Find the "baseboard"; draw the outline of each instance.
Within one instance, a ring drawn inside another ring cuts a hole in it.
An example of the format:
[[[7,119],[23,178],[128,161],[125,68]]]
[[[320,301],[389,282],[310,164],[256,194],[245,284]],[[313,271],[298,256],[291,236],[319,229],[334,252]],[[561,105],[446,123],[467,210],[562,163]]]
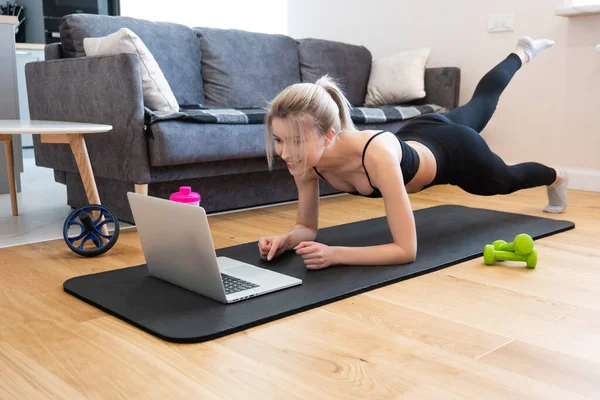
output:
[[[571,189],[588,191],[595,192],[600,192],[600,170],[574,169],[569,168],[565,168],[569,175],[569,183],[568,188]]]
[[[580,190],[594,192],[600,192],[600,170],[582,169],[559,167],[567,171],[569,175],[569,183],[568,188],[574,190]],[[507,162],[508,165],[513,165],[517,163],[513,163]]]

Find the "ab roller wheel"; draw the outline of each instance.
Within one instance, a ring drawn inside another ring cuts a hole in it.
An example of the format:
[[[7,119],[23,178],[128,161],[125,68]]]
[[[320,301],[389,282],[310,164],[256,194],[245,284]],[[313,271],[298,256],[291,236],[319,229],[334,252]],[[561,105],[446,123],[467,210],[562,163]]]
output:
[[[82,256],[91,257],[100,255],[111,249],[117,241],[119,236],[119,222],[115,215],[107,208],[100,205],[89,205],[80,208],[72,212],[66,220],[63,229],[63,236],[68,247],[74,252]]]

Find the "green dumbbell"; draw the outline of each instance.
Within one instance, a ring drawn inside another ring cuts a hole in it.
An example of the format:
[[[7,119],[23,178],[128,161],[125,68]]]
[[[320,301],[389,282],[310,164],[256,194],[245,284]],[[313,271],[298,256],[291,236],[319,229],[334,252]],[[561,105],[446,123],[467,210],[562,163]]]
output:
[[[534,242],[531,236],[527,234],[523,233],[516,236],[513,242],[507,243],[502,240],[497,240],[493,242],[493,246],[495,250],[503,251],[507,251],[514,252],[521,255],[527,255],[531,253],[534,249]]]
[[[530,253],[526,255],[522,255],[511,251],[496,250],[493,245],[488,244],[484,248],[484,263],[487,265],[492,265],[496,261],[521,261],[526,262],[528,268],[532,269],[536,267],[537,263],[537,250],[533,249]]]

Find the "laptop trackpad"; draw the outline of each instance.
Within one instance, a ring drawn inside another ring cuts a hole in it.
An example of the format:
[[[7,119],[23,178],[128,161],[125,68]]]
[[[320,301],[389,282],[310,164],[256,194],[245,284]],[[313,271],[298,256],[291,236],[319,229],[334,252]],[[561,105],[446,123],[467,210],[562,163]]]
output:
[[[285,276],[272,271],[226,257],[218,257],[218,262],[220,270],[223,273],[258,284],[272,283],[273,279],[283,278]]]
[[[226,257],[217,257],[218,265],[221,272],[234,276],[244,275],[246,277],[253,275],[258,274],[266,270],[237,260]]]

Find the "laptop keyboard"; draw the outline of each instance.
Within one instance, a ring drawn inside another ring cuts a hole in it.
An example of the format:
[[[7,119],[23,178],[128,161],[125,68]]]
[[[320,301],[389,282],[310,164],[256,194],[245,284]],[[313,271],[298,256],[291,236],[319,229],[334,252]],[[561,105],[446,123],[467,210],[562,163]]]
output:
[[[221,272],[222,279],[226,294],[230,294],[239,292],[245,290],[258,287],[259,285],[222,273]]]

